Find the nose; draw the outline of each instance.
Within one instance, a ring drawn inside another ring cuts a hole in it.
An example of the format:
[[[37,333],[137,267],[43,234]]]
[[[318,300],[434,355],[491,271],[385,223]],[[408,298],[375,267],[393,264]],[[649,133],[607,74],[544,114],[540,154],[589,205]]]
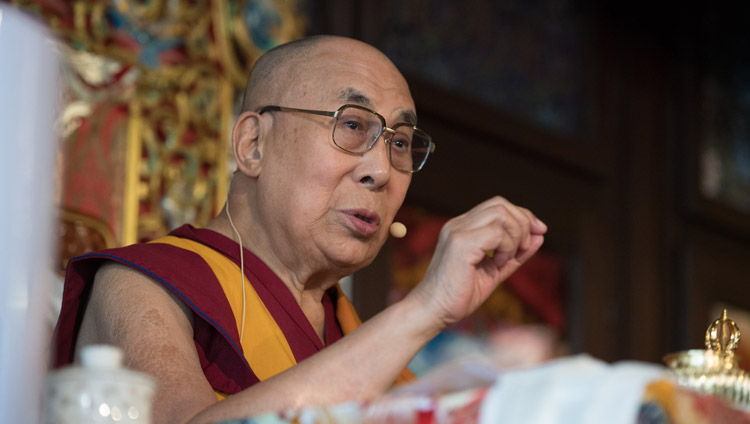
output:
[[[371,149],[360,156],[359,161],[354,171],[354,178],[360,183],[368,186],[372,189],[377,189],[387,184],[391,176],[392,168],[388,152],[388,145],[391,136],[389,131],[383,131],[379,139]]]

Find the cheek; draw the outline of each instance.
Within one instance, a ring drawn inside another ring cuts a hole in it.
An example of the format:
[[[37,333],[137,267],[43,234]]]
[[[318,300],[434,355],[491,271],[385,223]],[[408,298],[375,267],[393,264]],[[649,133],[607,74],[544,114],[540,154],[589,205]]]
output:
[[[304,165],[315,184],[321,188],[333,191],[346,176],[351,173],[356,164],[356,157],[350,155],[340,151],[331,144],[318,142],[315,149],[309,151]]]
[[[291,182],[294,186],[294,196],[291,200],[296,204],[304,206],[308,212],[306,217],[313,219],[325,213],[326,209],[336,202],[336,197],[343,186],[349,170],[346,166],[346,161],[335,157],[335,151],[334,154],[322,155],[310,155],[307,160],[299,162],[297,168],[290,170],[293,177]]]
[[[398,174],[394,174],[391,180],[392,188],[392,194],[389,198],[389,208],[394,211],[394,215],[401,206],[403,202],[410,185],[411,175]]]

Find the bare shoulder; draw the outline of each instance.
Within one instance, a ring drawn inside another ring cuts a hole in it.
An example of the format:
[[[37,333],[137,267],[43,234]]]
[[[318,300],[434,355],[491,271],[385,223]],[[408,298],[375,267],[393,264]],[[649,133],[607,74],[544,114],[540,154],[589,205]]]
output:
[[[125,336],[132,336],[117,330],[122,329],[124,325],[146,325],[146,329],[157,331],[166,318],[172,318],[175,324],[179,324],[181,332],[192,334],[193,312],[181,300],[155,281],[145,275],[119,263],[107,262],[97,272],[77,343],[78,347],[93,343],[112,343]]]
[[[81,326],[77,342],[77,349],[90,344],[105,343],[120,347],[124,353],[125,366],[151,375],[157,379],[157,396],[154,413],[155,422],[182,422],[202,409],[215,402],[216,398],[202,371],[199,358],[193,342],[193,315],[189,308],[160,284],[146,276],[126,266],[110,262],[102,266],[97,273]]]

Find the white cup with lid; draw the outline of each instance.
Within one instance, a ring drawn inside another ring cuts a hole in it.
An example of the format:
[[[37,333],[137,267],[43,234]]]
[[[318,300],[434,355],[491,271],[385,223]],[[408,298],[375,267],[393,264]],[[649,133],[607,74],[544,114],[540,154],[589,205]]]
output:
[[[156,381],[151,377],[142,373],[122,368],[122,351],[118,348],[107,345],[91,345],[82,349],[80,353],[81,366],[71,366],[49,373],[45,389],[43,423],[48,424],[78,424],[111,423],[150,424],[152,404]]]

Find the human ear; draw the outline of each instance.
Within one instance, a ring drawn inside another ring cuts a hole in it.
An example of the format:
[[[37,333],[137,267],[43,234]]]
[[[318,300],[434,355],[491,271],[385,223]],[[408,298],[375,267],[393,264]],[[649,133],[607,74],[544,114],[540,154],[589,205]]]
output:
[[[234,156],[238,168],[242,173],[251,177],[258,177],[261,169],[261,163],[262,153],[259,141],[260,137],[260,117],[257,113],[248,111],[241,114],[238,118],[234,126],[232,133],[232,144]]]

